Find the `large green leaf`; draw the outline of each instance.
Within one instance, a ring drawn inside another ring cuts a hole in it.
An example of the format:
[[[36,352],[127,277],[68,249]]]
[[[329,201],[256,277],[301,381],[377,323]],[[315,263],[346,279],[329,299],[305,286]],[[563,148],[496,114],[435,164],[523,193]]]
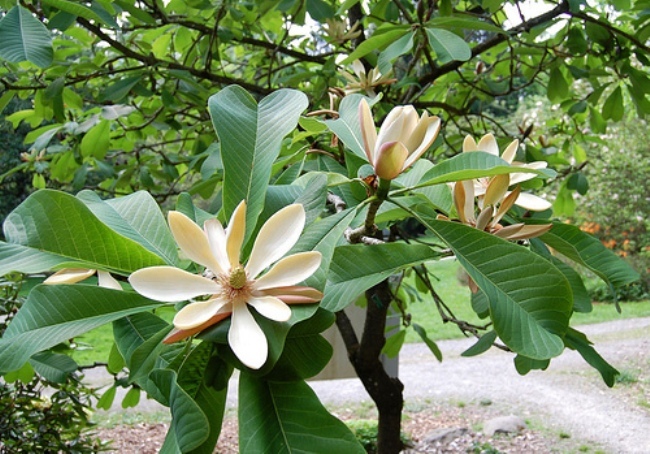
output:
[[[47,349],[90,330],[128,315],[152,309],[161,305],[161,303],[152,301],[134,293],[117,291],[96,286],[73,285],[47,286],[42,285],[34,288],[21,309],[11,323],[0,342],[0,372],[14,370],[20,367],[35,353]]]
[[[188,452],[202,445],[208,437],[210,432],[209,420],[203,412],[198,404],[177,382],[177,373],[168,369],[159,369],[151,372],[150,379],[158,388],[160,393],[167,397],[172,416],[169,432],[172,436],[167,438],[161,452]]]
[[[366,452],[346,425],[327,412],[313,391],[304,381],[296,382],[277,382],[265,381],[245,372],[241,372],[239,384],[239,421],[246,421],[239,428],[240,453],[271,453],[275,454],[294,453],[323,452],[331,453],[362,454]]]
[[[42,190],[33,194],[13,211],[6,219],[3,227],[5,235],[9,243],[15,243],[32,248],[35,254],[39,256],[44,252],[61,256],[67,258],[69,262],[83,262],[90,268],[100,268],[127,274],[144,267],[165,264],[161,258],[138,243],[115,232],[99,220],[83,202],[71,195],[53,190]]]
[[[296,127],[300,115],[308,106],[308,99],[303,93],[293,90],[281,89],[266,97],[258,105],[251,95],[239,86],[229,86],[212,96],[208,102],[209,111],[221,144],[221,154],[224,168],[223,203],[227,216],[231,213],[242,200],[247,199],[247,236],[251,233],[262,210],[273,163],[279,155],[282,139]]]
[[[36,372],[50,381],[57,383],[64,383],[71,373],[77,371],[79,365],[69,356],[64,354],[56,353],[49,351],[45,351],[34,354],[29,361]]]
[[[145,191],[141,191],[115,199],[101,200],[98,195],[90,191],[81,191],[76,197],[83,201],[98,218],[116,232],[135,241],[162,258],[170,265],[176,265],[178,261],[177,246],[169,230],[158,205],[151,195]]]
[[[14,271],[28,274],[41,272],[60,267],[67,263],[75,263],[68,258],[58,255],[39,251],[23,245],[0,242],[0,277],[8,273]]]
[[[130,372],[129,377],[129,382],[136,382],[144,389],[147,384],[146,379],[149,372],[153,369],[161,350],[165,347],[161,342],[173,327],[169,324],[154,314],[145,312],[132,315],[118,320],[113,323],[113,329],[118,349],[125,360]]]
[[[423,175],[420,182],[414,186],[416,188],[457,181],[510,173],[530,173],[548,177],[556,175],[552,170],[544,169],[537,170],[511,166],[504,160],[489,153],[481,151],[476,152],[462,153],[444,161],[436,165]]]
[[[582,231],[578,227],[562,223],[554,223],[550,231],[539,237],[545,243],[570,259],[588,268],[608,283],[615,287],[619,287],[639,279],[639,274],[623,260],[607,248],[596,238]]]
[[[425,28],[429,43],[435,52],[438,58],[438,62],[442,64],[455,60],[460,61],[468,61],[471,57],[471,50],[468,44],[461,38],[457,35],[444,29],[427,27]]]
[[[359,104],[364,96],[357,94],[353,94],[343,98],[339,107],[339,118],[335,120],[326,120],[325,122],[329,129],[353,152],[357,155],[366,159],[363,139],[361,133],[361,129],[359,115]]]
[[[347,57],[341,62],[341,65],[346,65],[351,63],[355,60],[359,59],[376,50],[382,49],[400,39],[401,37],[409,32],[409,28],[401,26],[396,26],[389,30],[379,30],[372,36],[364,41]]]
[[[415,244],[389,243],[371,246],[363,245],[345,245],[336,248],[330,267],[330,271],[321,306],[325,309],[335,312],[344,308],[352,302],[366,290],[377,284],[399,270],[411,266],[436,258],[438,254],[427,246]]]
[[[321,265],[318,270],[306,280],[304,284],[318,289],[323,289],[325,285],[329,271],[329,266],[337,244],[354,218],[356,213],[354,209],[349,209],[325,218],[315,223],[308,227],[290,252],[290,254],[306,251],[319,251],[322,255]]]
[[[320,333],[332,325],[336,319],[333,313],[319,308],[317,313],[309,319],[296,324],[290,330],[281,356],[273,369],[265,378],[274,381],[293,381],[306,379],[315,376],[326,366],[332,356],[333,350],[331,345]]]
[[[18,5],[11,9],[0,21],[0,57],[12,62],[29,61],[42,68],[50,66],[53,59],[53,52],[50,33],[45,26],[26,9]]]
[[[494,328],[502,341],[515,352],[534,359],[546,359],[559,355],[564,347],[562,337],[566,331],[573,305],[571,289],[564,275],[546,260],[525,248],[462,224],[434,219],[431,212],[426,225],[451,247],[459,261],[487,297]]]

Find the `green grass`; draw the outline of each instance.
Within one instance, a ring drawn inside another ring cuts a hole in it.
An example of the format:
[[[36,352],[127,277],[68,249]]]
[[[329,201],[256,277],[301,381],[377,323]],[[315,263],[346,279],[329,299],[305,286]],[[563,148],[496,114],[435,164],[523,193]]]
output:
[[[427,265],[430,271],[436,279],[432,279],[435,290],[457,318],[478,325],[483,325],[487,322],[478,318],[471,308],[470,297],[471,293],[468,287],[460,283],[458,278],[460,265],[454,260],[447,260]],[[415,299],[407,306],[407,312],[411,314],[413,322],[423,327],[429,338],[435,341],[440,340],[462,338],[462,334],[455,324],[442,322],[437,308],[430,295],[423,295]],[[621,303],[622,315],[617,312],[614,305],[610,303],[595,303],[593,311],[587,314],[577,313],[572,316],[572,325],[592,324],[619,319],[643,317],[650,317],[650,301]],[[113,342],[111,325],[107,325],[91,331],[75,340],[82,346],[74,355],[76,361],[81,364],[91,364],[96,361],[106,362]],[[409,328],[406,335],[406,342],[421,342],[421,338],[413,329]],[[161,316],[170,322],[173,315],[173,308],[167,307]],[[404,278],[404,284],[414,289],[414,275]]]

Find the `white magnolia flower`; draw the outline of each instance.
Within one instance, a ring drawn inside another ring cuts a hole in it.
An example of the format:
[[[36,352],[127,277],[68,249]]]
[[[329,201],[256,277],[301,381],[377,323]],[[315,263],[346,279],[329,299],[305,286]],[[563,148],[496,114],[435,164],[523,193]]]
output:
[[[122,290],[120,283],[108,272],[100,270],[79,268],[64,268],[55,273],[47,278],[43,283],[47,285],[72,284],[79,282],[88,278],[97,273],[98,277],[98,284],[100,287],[109,288],[117,290]]]
[[[518,140],[512,141],[500,156],[498,145],[495,137],[491,134],[487,134],[480,139],[478,143],[470,136],[466,136],[463,145],[463,152],[482,151],[486,152],[501,158],[513,166],[530,169],[542,169],[547,167],[547,163],[543,161],[537,161],[529,163],[522,163],[514,161],[519,144]],[[531,211],[543,211],[552,207],[551,203],[540,197],[527,193],[520,193],[515,202],[516,205]],[[494,177],[485,177],[474,180],[474,193],[479,198],[485,195],[487,188]],[[511,173],[509,179],[509,184],[514,185],[535,178],[537,174],[529,173]]]
[[[312,275],[320,266],[321,254],[315,251],[299,253],[282,258],[294,245],[302,232],[305,221],[304,207],[298,204],[289,205],[276,213],[261,227],[247,263],[242,265],[240,256],[245,234],[246,205],[243,200],[235,210],[226,229],[215,219],[206,221],[203,230],[185,215],[175,211],[169,213],[168,220],[173,235],[182,253],[188,258],[206,268],[201,276],[174,267],[160,266],[138,270],[129,277],[129,281],[135,290],[144,296],[160,301],[168,302],[193,301],[178,312],[173,321],[176,330],[165,341],[172,342],[196,334],[231,315],[231,325],[228,335],[229,345],[242,363],[251,368],[258,369],[265,363],[268,355],[268,344],[264,334],[249,311],[249,305],[263,316],[275,321],[287,321],[292,315],[287,303],[313,303],[321,299],[322,294],[315,289],[295,285]],[[262,272],[274,264],[267,272]]]
[[[395,178],[414,163],[431,145],[435,140],[442,124],[437,116],[430,117],[426,111],[419,118],[415,109],[412,105],[394,107],[384,121],[378,135],[370,108],[364,98],[359,105],[359,113],[365,152],[369,162],[373,167],[377,176],[382,179],[391,180]]]

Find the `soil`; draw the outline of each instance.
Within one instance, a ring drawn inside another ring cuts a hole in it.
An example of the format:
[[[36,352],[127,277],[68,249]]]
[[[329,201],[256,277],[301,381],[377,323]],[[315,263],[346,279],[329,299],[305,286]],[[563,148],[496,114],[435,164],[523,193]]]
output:
[[[478,357],[464,358],[459,354],[472,344],[471,340],[439,342],[439,346],[445,356],[443,363],[438,363],[423,344],[406,344],[400,355],[400,378],[405,384],[405,408],[403,430],[412,441],[409,453],[503,452],[508,453],[603,452],[630,453],[650,453],[650,318],[621,320],[582,327],[602,356],[622,372],[620,381],[613,389],[607,388],[598,374],[575,352],[568,351],[553,361],[546,371],[534,371],[523,377],[517,374],[512,363],[513,355],[494,349]],[[376,414],[364,389],[357,379],[314,381],[311,385],[329,410],[342,420],[375,418]],[[102,440],[111,440],[112,452],[145,454],[158,452],[167,430],[167,423],[152,422],[101,429],[97,433]],[[516,433],[487,436],[481,432],[484,421],[512,414],[524,418],[528,427]],[[237,453],[236,402],[231,400],[216,453]],[[467,433],[440,442],[424,443],[426,437],[439,428],[466,429]],[[228,395],[237,396],[233,388]]]

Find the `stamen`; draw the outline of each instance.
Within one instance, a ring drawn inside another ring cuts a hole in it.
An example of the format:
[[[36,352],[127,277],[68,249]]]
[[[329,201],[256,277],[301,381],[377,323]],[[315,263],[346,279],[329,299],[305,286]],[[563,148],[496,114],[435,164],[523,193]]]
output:
[[[229,278],[229,282],[230,286],[234,289],[240,289],[244,287],[247,282],[247,278],[246,273],[244,269],[241,265],[239,265],[232,270]]]

